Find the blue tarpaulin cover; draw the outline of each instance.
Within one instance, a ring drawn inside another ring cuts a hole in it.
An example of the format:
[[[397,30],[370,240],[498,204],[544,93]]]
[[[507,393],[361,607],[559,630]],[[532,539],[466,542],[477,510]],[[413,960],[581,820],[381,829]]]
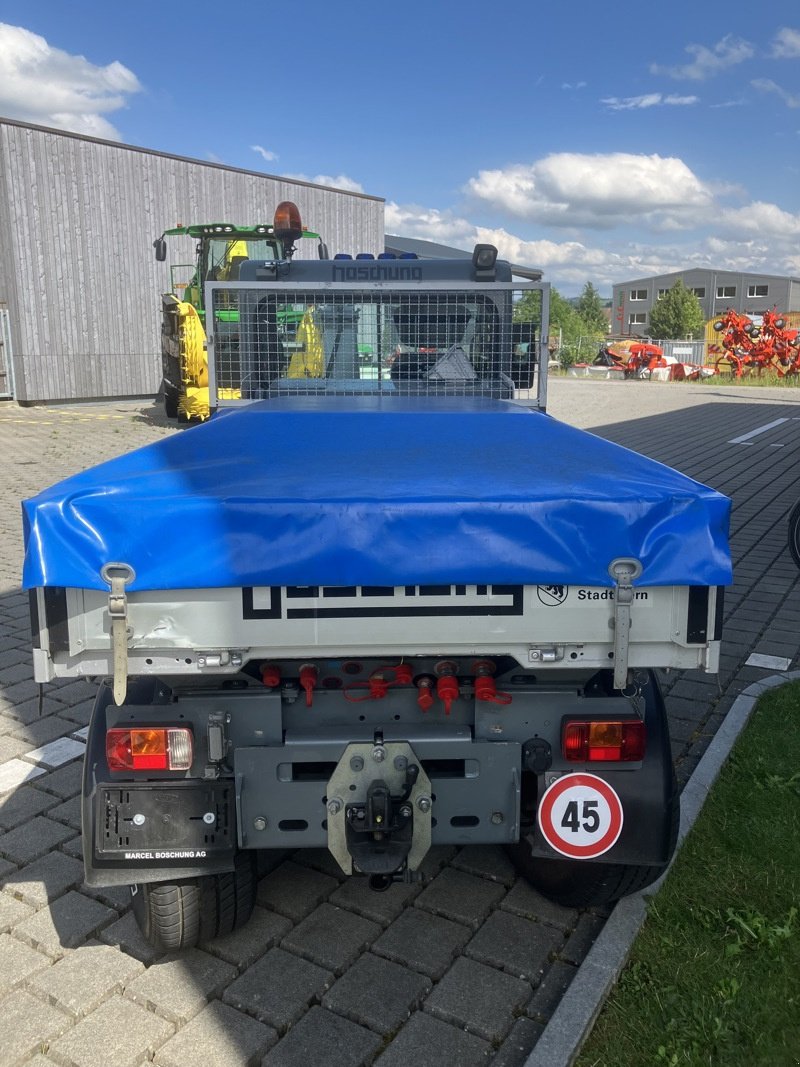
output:
[[[725,585],[732,581],[727,539],[729,499],[665,466],[540,413],[503,401],[444,398],[405,399],[299,397],[257,402],[73,476],[23,503],[26,547],[23,585],[108,589],[99,572],[107,562],[127,563],[135,570],[134,590],[239,586],[501,583],[613,585],[607,566],[614,558],[633,557],[644,565],[638,585]]]

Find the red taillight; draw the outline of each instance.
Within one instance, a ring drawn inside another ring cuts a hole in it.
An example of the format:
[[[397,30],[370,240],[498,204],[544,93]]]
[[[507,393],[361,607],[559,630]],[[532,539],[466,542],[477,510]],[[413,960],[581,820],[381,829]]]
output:
[[[183,727],[132,727],[108,729],[106,736],[106,754],[109,770],[117,772],[153,770],[184,771],[190,769],[193,757],[193,742],[191,729]]]
[[[645,725],[640,719],[617,721],[572,721],[565,724],[563,731],[563,755],[568,761],[577,762],[618,761],[639,761],[643,758],[645,749]]]

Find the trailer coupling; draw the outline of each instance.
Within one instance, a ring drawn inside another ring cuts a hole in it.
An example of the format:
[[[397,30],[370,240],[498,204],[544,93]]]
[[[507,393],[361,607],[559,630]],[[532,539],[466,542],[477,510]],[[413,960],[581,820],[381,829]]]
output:
[[[393,881],[411,878],[431,846],[432,806],[431,783],[412,747],[407,742],[384,742],[380,733],[373,743],[354,743],[347,746],[328,783],[327,792],[327,830],[329,850],[347,875],[358,872],[368,876],[371,888],[384,891]]]

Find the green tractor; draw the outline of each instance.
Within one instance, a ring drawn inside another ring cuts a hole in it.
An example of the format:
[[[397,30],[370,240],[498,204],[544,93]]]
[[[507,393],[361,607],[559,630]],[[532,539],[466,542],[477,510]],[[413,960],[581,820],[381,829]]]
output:
[[[317,239],[320,259],[328,258],[328,252],[319,234],[303,229],[299,211],[294,203],[284,200],[276,209],[273,223],[242,226],[225,223],[180,225],[166,231],[153,242],[157,261],[164,262],[167,257],[167,236],[188,236],[196,238],[196,262],[170,265],[170,291],[162,295],[162,394],[166,417],[185,422],[206,420],[210,415],[204,296],[204,286],[207,281],[236,281],[242,263],[247,260],[289,260],[294,253],[296,241],[302,238]],[[239,310],[233,303],[229,307],[216,310],[217,319],[230,325],[225,332],[230,349],[227,365],[234,369]],[[218,395],[230,399],[240,397],[236,380],[217,382]],[[297,328],[296,315],[288,308],[282,315],[281,327],[289,336]]]

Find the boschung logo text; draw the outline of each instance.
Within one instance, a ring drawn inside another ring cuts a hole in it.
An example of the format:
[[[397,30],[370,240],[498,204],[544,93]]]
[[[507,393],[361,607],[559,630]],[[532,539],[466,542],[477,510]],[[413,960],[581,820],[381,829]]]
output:
[[[422,268],[418,266],[382,265],[334,265],[333,270],[333,281],[414,281],[422,279]]]

